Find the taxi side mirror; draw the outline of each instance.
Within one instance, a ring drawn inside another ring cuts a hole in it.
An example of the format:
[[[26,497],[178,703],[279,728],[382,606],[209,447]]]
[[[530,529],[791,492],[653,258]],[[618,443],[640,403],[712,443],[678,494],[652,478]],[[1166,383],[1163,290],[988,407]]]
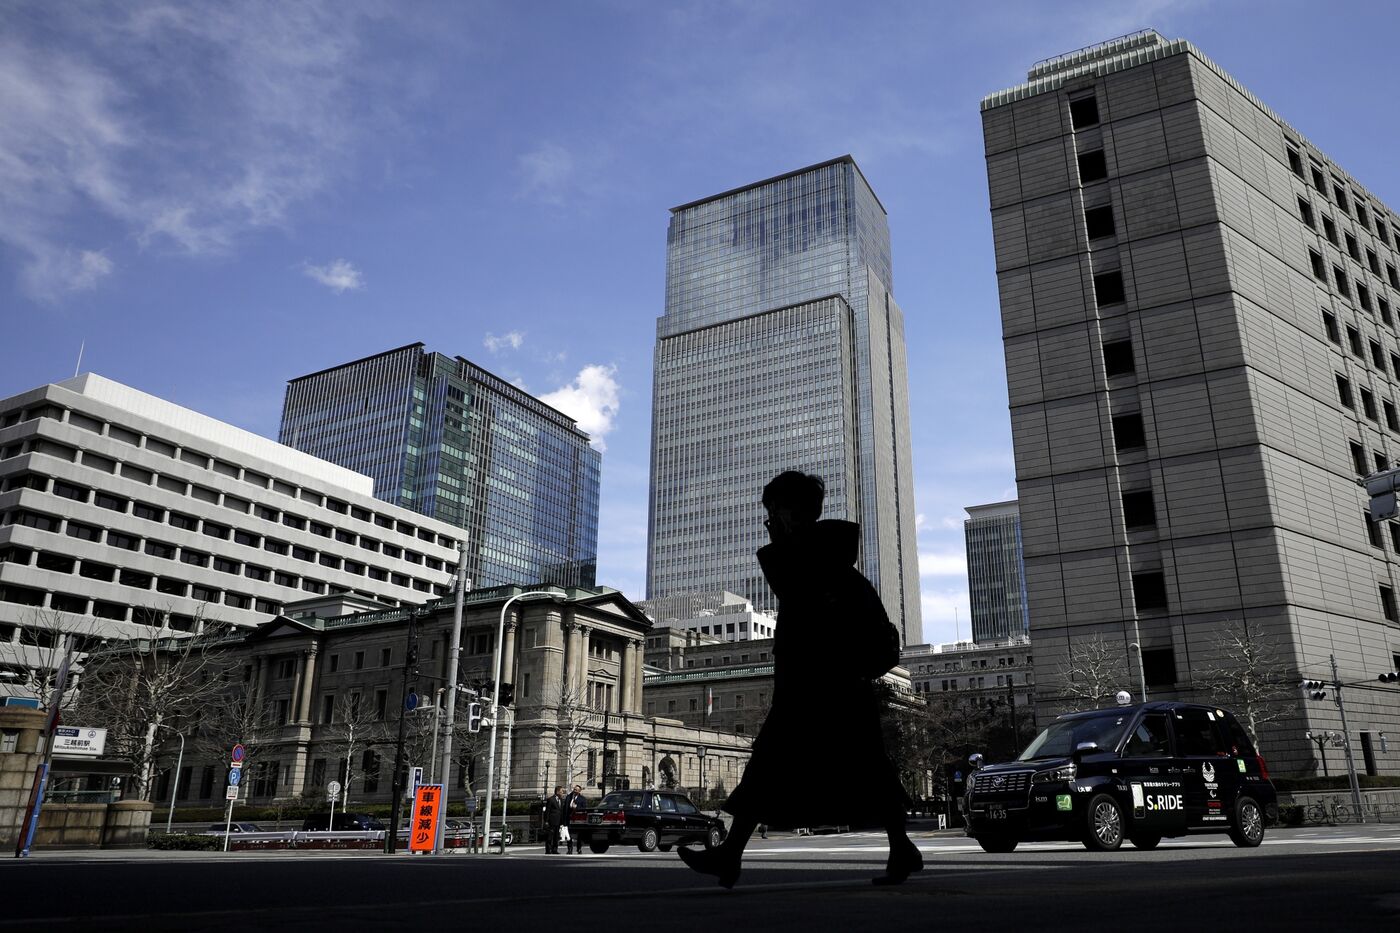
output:
[[[1077,764],[1086,755],[1100,751],[1097,743],[1091,741],[1078,743],[1075,748],[1071,757]]]

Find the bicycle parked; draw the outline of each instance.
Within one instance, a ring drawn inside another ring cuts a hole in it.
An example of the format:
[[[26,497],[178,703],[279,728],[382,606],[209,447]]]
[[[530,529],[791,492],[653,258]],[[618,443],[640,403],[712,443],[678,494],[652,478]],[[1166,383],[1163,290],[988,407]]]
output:
[[[1355,817],[1353,804],[1340,797],[1333,797],[1327,800],[1315,802],[1307,808],[1307,818],[1310,822],[1329,825],[1350,823]]]

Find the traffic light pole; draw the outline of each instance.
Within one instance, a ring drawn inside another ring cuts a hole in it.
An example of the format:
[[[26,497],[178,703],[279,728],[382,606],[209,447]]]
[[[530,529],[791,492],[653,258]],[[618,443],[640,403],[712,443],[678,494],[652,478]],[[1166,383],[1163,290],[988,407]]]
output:
[[[1340,713],[1349,779],[1358,823],[1364,823],[1365,819],[1351,742],[1346,711],[1343,698],[1342,683],[1339,676],[1335,655],[1329,655],[1333,675],[1335,694],[1334,698]]]
[[[495,659],[491,706],[491,734],[488,758],[488,770],[484,816],[484,837],[488,850],[492,825],[491,821],[495,788],[495,776],[498,739],[498,726],[500,718],[501,680],[504,657],[504,633],[506,612],[513,602],[532,596],[554,596],[558,594],[547,591],[527,591],[510,596],[502,605],[494,649]],[[502,855],[504,852],[504,825],[502,839]],[[509,801],[503,801],[503,812]]]
[[[459,543],[459,549],[452,634],[448,656],[446,732],[441,750],[442,798],[441,816],[434,849],[435,854],[441,852],[445,834],[442,830],[447,816],[447,802],[450,785],[450,771],[456,715],[457,687],[466,584],[466,563],[467,551],[464,543]]]
[[[386,833],[386,854],[394,855],[396,851],[399,816],[404,790],[403,775],[406,734],[406,720],[411,678],[416,674],[416,661],[417,625],[420,606],[413,606],[408,611],[408,630],[403,672],[403,695],[400,702],[397,740],[393,773],[390,824]]]

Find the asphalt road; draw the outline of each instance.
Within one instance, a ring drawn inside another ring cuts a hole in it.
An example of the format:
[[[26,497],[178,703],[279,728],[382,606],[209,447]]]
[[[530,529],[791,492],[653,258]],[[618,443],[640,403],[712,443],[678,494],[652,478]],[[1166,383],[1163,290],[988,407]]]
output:
[[[503,856],[387,857],[371,853],[39,853],[27,860],[0,860],[0,931],[174,930],[185,931],[521,930],[525,931],[720,930],[731,933],[865,929],[888,926],[912,930],[943,928],[1030,931],[1318,931],[1400,930],[1400,825],[1272,830],[1260,850],[1239,850],[1222,837],[1208,836],[1164,842],[1156,851],[1092,854],[1075,844],[1029,844],[1008,855],[986,855],[974,843],[953,834],[918,835],[927,869],[898,888],[875,888],[869,882],[885,862],[884,838],[870,834],[753,840],[738,887],[727,892],[684,868],[675,855],[614,848],[604,855],[547,856],[537,848],[514,848]]]

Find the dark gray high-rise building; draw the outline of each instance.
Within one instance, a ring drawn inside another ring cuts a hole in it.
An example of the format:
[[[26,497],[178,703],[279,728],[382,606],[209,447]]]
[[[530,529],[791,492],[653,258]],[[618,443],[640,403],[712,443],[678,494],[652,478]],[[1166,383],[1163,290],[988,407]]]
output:
[[[909,643],[920,641],[921,629],[902,313],[893,299],[887,214],[849,155],[674,208],[669,227],[665,314],[658,320],[654,375],[648,597],[733,591],[767,612],[777,608],[753,555],[766,541],[760,488],[778,472],[794,468],[820,475],[827,483],[826,515],[862,524],[860,563]]]
[[[1158,699],[1183,698],[1234,706],[1246,722],[1245,695],[1284,719],[1258,728],[1270,764],[1286,773],[1320,770],[1316,751],[1303,736],[1343,727],[1336,704],[1303,697],[1296,678],[1333,679],[1332,658],[1343,682],[1367,682],[1400,664],[1400,524],[1370,522],[1358,477],[1395,461],[1400,449],[1400,349],[1395,308],[1400,300],[1400,216],[1191,44],[1147,31],[1039,63],[1024,84],[990,95],[982,106],[1037,687],[1043,699],[1057,698],[1078,646],[1100,638],[1119,652],[1123,688]],[[1385,750],[1379,733],[1400,731],[1400,689],[1347,690],[1350,743],[1360,770],[1400,771],[1400,742]],[[1252,669],[1268,672],[1248,686],[1221,687],[1221,679]],[[1269,684],[1290,685],[1269,700]]]
[[[478,587],[535,582],[577,586],[595,585],[601,456],[571,418],[463,358],[428,352],[420,342],[291,380],[286,393],[279,439],[285,444],[374,478],[374,496],[468,530],[468,575]]]
[[[1020,517],[1016,501],[966,507],[969,518],[964,522],[973,641],[979,645],[1030,634],[1023,573]]]

